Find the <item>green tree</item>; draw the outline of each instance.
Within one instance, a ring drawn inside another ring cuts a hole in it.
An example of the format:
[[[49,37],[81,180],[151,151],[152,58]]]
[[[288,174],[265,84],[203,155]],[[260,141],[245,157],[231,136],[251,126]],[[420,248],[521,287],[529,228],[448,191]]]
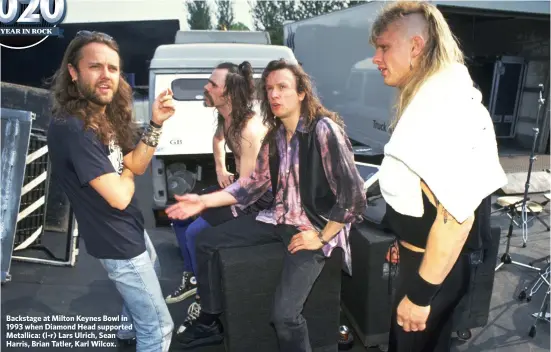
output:
[[[299,19],[305,19],[321,15],[346,8],[349,6],[348,1],[333,1],[335,0],[322,1],[300,0],[298,3],[298,15]]]
[[[217,16],[218,22],[217,29],[221,30],[224,29],[230,29],[234,22],[234,15],[233,2],[229,0],[216,0],[217,10]]]
[[[248,0],[251,8],[251,13],[256,30],[264,30],[270,33],[272,44],[279,45],[283,45],[283,22],[288,20],[293,21],[302,20],[365,3],[369,0],[326,0],[322,1],[310,0],[287,0],[283,1],[271,0],[258,0],[254,1]]]
[[[286,20],[299,20],[297,2],[293,0],[280,1],[272,0],[267,1],[257,0],[254,3],[250,2],[251,8],[251,13],[256,30],[263,30],[269,32],[272,44],[279,45],[283,45],[283,22]]]
[[[346,7],[352,7],[358,5],[364,4],[370,1],[368,0],[348,0],[348,6]]]
[[[246,25],[241,22],[238,22],[233,24],[227,29],[231,30],[246,31],[250,31],[250,30]]]
[[[280,16],[281,23],[288,20],[295,21],[301,19],[300,14],[299,1],[297,0],[289,0],[285,1],[278,1],[279,3],[281,15]]]
[[[193,30],[197,29],[200,30],[205,30],[212,29],[212,25],[210,13],[210,7],[206,1],[196,1],[188,0],[186,3],[188,14],[188,20],[189,28]]]

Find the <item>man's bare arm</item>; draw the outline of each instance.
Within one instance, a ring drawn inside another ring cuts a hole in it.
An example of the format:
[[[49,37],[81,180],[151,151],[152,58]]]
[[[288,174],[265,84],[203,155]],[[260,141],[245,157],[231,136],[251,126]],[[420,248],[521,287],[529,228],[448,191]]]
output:
[[[219,125],[213,137],[213,154],[215,162],[216,172],[223,171],[227,171],[226,166],[225,158],[226,158],[225,144],[225,140],[223,132],[223,126]]]
[[[90,186],[94,188],[109,204],[112,207],[122,211],[129,205],[134,194],[135,189],[134,178],[134,173],[129,169],[125,167],[121,175],[120,176],[116,173],[105,174],[90,181]]]
[[[474,214],[463,223],[459,223],[439,202],[426,185],[422,182],[422,188],[426,195],[437,208],[437,215],[435,221],[430,230],[427,244],[419,272],[421,277],[428,282],[435,285],[440,285],[448,275],[459,256],[467,239],[474,222]]]
[[[228,206],[232,205],[237,204],[237,200],[229,192],[221,190],[221,191],[215,192],[199,196],[206,208],[215,208],[224,206]]]
[[[328,242],[334,238],[345,226],[347,224],[337,222],[335,221],[328,221],[326,225],[321,232],[322,237],[324,241]]]
[[[141,141],[140,141],[135,149],[129,153],[124,156],[124,165],[136,175],[140,175],[144,174],[155,152],[156,148],[147,145]]]
[[[146,171],[156,149],[157,148],[153,147],[157,145],[160,135],[163,123],[175,113],[175,108],[171,90],[167,89],[159,94],[153,104],[152,108],[151,125],[146,127],[146,135],[141,138],[151,139],[145,143],[141,140],[133,151],[124,156],[123,162],[125,166],[137,175],[141,175]]]
[[[243,130],[241,138],[241,151],[240,164],[239,177],[249,177],[254,172],[259,152],[262,146],[262,141],[266,133],[266,128],[257,120],[251,119]]]

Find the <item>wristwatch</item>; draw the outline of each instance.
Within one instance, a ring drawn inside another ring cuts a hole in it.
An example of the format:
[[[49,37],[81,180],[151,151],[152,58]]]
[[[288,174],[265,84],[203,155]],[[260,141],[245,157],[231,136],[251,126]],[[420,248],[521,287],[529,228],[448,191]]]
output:
[[[318,237],[321,242],[323,245],[327,245],[328,243],[328,242],[324,240],[321,232],[319,230],[318,232]]]

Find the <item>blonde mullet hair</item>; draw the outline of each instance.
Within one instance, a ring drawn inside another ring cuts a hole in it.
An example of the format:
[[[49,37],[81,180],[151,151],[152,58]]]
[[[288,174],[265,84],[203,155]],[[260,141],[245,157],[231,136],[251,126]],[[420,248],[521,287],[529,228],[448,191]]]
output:
[[[430,77],[448,65],[455,63],[464,63],[464,57],[456,39],[441,12],[433,5],[423,1],[396,1],[386,6],[375,20],[371,30],[370,43],[375,46],[376,40],[392,24],[410,15],[417,14],[423,18],[427,25],[426,32],[427,36],[425,46],[418,62],[412,70],[409,80],[399,91],[395,108],[396,113],[390,124],[390,132],[394,129],[401,116],[423,83]]]

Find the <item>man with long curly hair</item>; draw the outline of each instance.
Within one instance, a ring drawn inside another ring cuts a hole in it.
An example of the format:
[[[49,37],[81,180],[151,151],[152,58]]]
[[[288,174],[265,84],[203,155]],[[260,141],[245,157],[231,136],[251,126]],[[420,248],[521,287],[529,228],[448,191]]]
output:
[[[346,268],[350,270],[350,250],[348,238],[351,223],[359,221],[366,205],[363,181],[355,165],[351,144],[344,131],[341,117],[323,107],[314,93],[310,79],[300,66],[280,59],[269,63],[263,73],[259,90],[262,110],[265,122],[269,127],[253,173],[250,177],[242,177],[221,191],[205,195],[186,195],[176,204],[166,209],[170,218],[184,219],[206,209],[233,204],[247,205],[254,202],[271,186],[275,199],[271,206],[257,215],[246,215],[207,230],[198,237],[196,243],[199,291],[203,292],[201,315],[177,339],[185,348],[222,341],[222,331],[218,317],[222,311],[222,297],[219,268],[215,261],[215,254],[219,248],[250,246],[273,242],[282,242],[285,246],[285,258],[280,283],[276,289],[272,317],[272,321],[278,336],[280,350],[286,352],[311,351],[307,324],[301,313],[312,286],[321,272],[326,259],[337,246],[343,249]]]
[[[213,138],[213,151],[216,167],[218,185],[205,189],[202,193],[209,193],[226,187],[240,177],[248,177],[253,172],[258,154],[267,129],[261,117],[254,109],[255,87],[252,68],[249,62],[245,61],[238,65],[230,62],[223,62],[215,68],[204,88],[205,105],[216,109],[218,113],[218,124],[216,132]],[[269,206],[273,199],[272,191],[268,191],[254,204],[246,208],[231,206],[209,209],[205,211],[189,225],[185,222],[173,221],[172,225],[176,233],[184,261],[184,270],[180,286],[165,299],[167,303],[177,303],[195,294],[195,301],[188,307],[188,316],[184,322],[184,329],[200,312],[200,297],[197,291],[195,243],[196,237],[206,229],[233,219],[238,216],[260,211]],[[237,174],[230,173],[226,166],[226,146],[233,152]]]
[[[135,194],[134,175],[142,175],[147,168],[159,140],[163,123],[175,113],[170,89],[159,95],[153,105],[151,121],[136,146],[132,121],[132,89],[121,75],[122,66],[117,43],[108,34],[86,31],[80,31],[67,47],[60,67],[52,79],[53,117],[48,130],[48,146],[51,160],[52,174],[68,197],[79,225],[79,231],[86,244],[87,252],[92,256],[98,258],[124,300],[121,321],[124,326],[116,333],[120,344],[136,344],[138,352],[168,351],[173,329],[173,322],[163,297],[157,275],[160,268],[155,250],[144,228],[144,218],[138,206]]]

